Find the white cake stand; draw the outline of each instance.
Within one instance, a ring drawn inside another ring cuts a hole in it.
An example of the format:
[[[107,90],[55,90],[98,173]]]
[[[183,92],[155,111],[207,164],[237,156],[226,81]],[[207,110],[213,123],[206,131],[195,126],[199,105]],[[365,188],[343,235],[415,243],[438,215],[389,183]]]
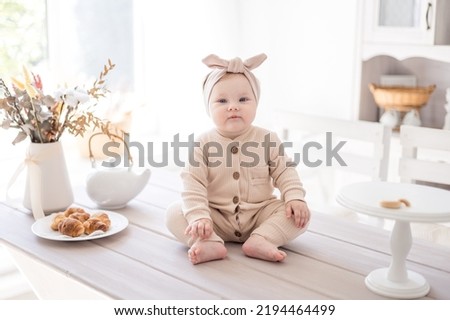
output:
[[[340,191],[337,197],[337,202],[346,207],[357,212],[381,218],[394,219],[395,223],[391,235],[390,245],[392,258],[390,266],[372,271],[365,279],[366,286],[372,291],[380,295],[394,298],[409,299],[423,297],[429,292],[430,287],[426,279],[422,275],[406,269],[406,260],[412,245],[410,222],[426,222],[430,223],[450,221],[450,191],[427,186],[404,183],[376,182],[364,182],[345,186]],[[412,206],[398,209],[389,209],[381,207],[380,202],[386,200],[396,200],[401,198],[408,199]]]

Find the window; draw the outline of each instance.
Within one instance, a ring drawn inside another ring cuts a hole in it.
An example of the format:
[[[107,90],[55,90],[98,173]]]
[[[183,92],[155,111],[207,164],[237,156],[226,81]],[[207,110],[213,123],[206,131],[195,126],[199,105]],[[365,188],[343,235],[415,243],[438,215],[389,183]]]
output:
[[[35,67],[43,66],[48,58],[47,43],[46,0],[3,0],[0,4],[0,55],[1,67],[0,72],[2,76],[9,75],[14,75],[20,72],[23,65]]]

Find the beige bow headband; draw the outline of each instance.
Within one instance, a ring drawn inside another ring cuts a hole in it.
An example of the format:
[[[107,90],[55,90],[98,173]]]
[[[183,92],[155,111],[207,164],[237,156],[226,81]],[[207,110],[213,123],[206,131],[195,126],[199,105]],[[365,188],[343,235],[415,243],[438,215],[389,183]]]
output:
[[[212,54],[202,60],[203,63],[214,70],[209,73],[204,81],[203,88],[204,99],[208,116],[209,114],[209,102],[211,93],[214,86],[226,73],[242,73],[248,80],[255,96],[257,104],[259,100],[260,92],[259,82],[251,71],[260,65],[268,57],[264,54],[260,54],[248,59],[244,61],[237,57],[229,61],[220,58],[216,55]]]

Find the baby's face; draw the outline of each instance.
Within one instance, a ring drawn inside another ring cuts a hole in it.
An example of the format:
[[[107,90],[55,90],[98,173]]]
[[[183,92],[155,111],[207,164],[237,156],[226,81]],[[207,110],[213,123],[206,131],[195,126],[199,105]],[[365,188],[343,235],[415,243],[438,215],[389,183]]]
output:
[[[211,92],[209,109],[211,117],[219,132],[225,136],[232,139],[245,132],[251,125],[255,118],[257,103],[249,82],[243,74],[227,74],[216,83]]]

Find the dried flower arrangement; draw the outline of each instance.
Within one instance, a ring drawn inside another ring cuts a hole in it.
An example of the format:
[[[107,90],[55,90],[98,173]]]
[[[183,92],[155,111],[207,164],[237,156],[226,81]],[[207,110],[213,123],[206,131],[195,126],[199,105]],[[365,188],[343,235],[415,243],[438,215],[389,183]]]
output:
[[[95,116],[92,110],[99,99],[109,92],[105,85],[105,78],[115,66],[109,58],[107,63],[103,68],[98,78],[89,90],[80,87],[70,88],[61,88],[56,91],[53,96],[44,94],[42,82],[39,76],[31,73],[24,67],[24,82],[12,78],[14,96],[0,77],[0,90],[3,94],[3,98],[0,98],[0,115],[4,115],[0,126],[5,129],[14,128],[20,131],[12,143],[15,144],[29,137],[33,143],[49,143],[58,141],[66,130],[74,136],[83,135],[89,129],[93,130],[98,129],[111,138],[110,123]]]

